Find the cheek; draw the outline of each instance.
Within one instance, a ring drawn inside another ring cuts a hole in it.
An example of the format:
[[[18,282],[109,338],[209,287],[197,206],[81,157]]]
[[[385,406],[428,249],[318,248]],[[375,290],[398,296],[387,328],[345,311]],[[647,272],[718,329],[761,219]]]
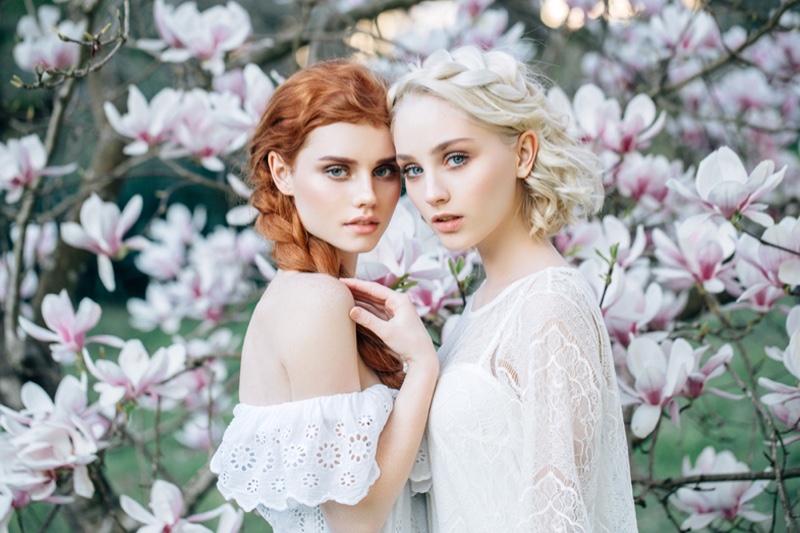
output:
[[[294,190],[295,199],[295,203],[302,216],[308,217],[309,216],[313,217],[315,213],[325,211],[327,204],[330,204],[332,200],[336,198],[336,191],[330,187],[325,187],[323,182],[315,183],[311,180],[305,180],[300,183],[296,183]]]
[[[399,199],[401,192],[401,183],[398,179],[393,181],[379,181],[375,182],[374,189],[376,195],[379,199],[380,203],[393,209]]]

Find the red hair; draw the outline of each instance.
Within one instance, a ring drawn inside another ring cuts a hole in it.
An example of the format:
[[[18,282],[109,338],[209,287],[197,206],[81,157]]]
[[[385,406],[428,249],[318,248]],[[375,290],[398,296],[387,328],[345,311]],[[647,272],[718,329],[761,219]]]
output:
[[[387,85],[366,67],[348,61],[338,60],[316,64],[293,75],[276,89],[250,141],[250,180],[254,190],[250,201],[259,213],[255,224],[256,230],[273,242],[272,257],[278,269],[322,273],[337,277],[353,274],[342,272],[339,250],[332,245],[308,233],[300,220],[293,197],[282,194],[274,184],[267,160],[270,152],[278,153],[289,166],[293,165],[309,134],[316,128],[336,123],[364,124],[389,127],[390,119],[386,103]],[[387,346],[370,330],[357,325],[357,349],[361,358],[378,376],[381,382],[392,388],[399,388],[403,380],[402,365]]]

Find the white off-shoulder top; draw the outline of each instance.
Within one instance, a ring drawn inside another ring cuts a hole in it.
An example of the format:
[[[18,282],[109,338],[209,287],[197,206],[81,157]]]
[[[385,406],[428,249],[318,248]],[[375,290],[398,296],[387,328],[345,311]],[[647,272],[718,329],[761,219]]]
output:
[[[382,385],[373,385],[364,391],[320,397],[268,406],[256,406],[239,403],[234,409],[234,417],[210,463],[211,471],[218,475],[217,489],[228,500],[233,500],[246,511],[257,510],[271,525],[275,533],[330,533],[319,506],[328,500],[352,506],[362,500],[381,473],[375,458],[378,440],[391,412],[397,391]],[[430,487],[430,472],[425,445],[418,453],[410,478],[381,532],[386,533],[418,533],[427,531],[425,499],[417,495]]]

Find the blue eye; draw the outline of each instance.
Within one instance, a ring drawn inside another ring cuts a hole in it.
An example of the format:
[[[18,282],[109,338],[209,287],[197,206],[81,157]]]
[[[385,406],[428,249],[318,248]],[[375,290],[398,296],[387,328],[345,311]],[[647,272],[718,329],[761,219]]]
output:
[[[396,177],[398,173],[398,168],[393,165],[387,165],[376,168],[374,172],[374,175],[379,178],[388,179],[392,179]]]
[[[445,160],[447,165],[451,167],[459,167],[463,165],[467,162],[468,158],[467,154],[459,153],[455,153],[447,156]]]
[[[422,168],[416,165],[408,165],[403,168],[401,172],[403,177],[406,181],[412,180],[421,175],[422,173]]]
[[[328,174],[331,178],[336,179],[342,179],[346,177],[348,172],[346,168],[338,166],[329,167],[324,170],[326,174]]]

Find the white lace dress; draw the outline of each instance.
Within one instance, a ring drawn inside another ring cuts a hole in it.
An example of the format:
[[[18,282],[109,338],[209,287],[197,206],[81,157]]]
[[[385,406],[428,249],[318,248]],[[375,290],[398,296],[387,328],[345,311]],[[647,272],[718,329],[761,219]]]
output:
[[[432,478],[429,504],[431,533],[454,532],[596,532],[625,533],[636,530],[626,439],[608,335],[593,293],[579,272],[569,267],[548,268],[516,281],[485,306],[472,311],[472,301],[440,350],[441,372],[431,408],[427,430]]]
[[[246,511],[257,510],[271,525],[275,533],[330,533],[319,505],[332,500],[351,506],[362,500],[381,473],[375,458],[378,438],[391,412],[396,391],[383,385],[374,385],[360,392],[333,395],[270,406],[254,406],[240,403],[234,409],[234,417],[211,461],[210,468],[218,477],[217,488],[226,499],[233,499]],[[381,533],[418,533],[427,531],[425,498],[420,493],[429,489],[430,472],[424,445],[418,454],[411,476]]]

